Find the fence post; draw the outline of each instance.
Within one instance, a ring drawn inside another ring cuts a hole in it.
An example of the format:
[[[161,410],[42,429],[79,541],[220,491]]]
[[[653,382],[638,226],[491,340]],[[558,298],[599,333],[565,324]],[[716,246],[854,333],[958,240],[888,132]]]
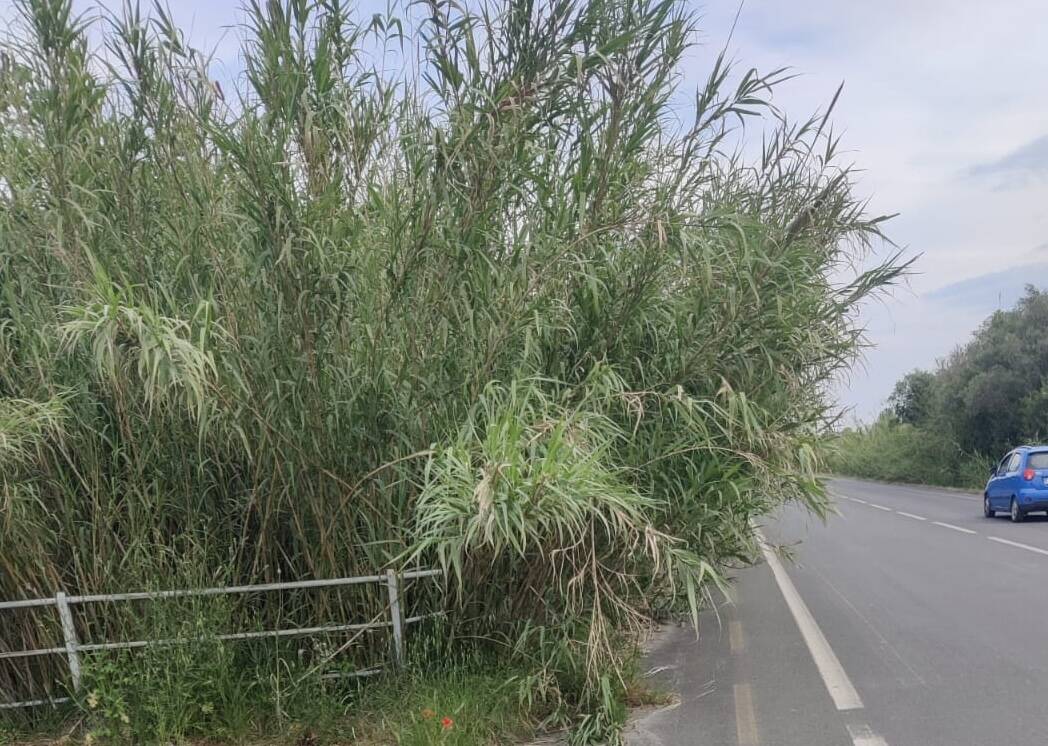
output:
[[[402,667],[404,660],[404,644],[402,622],[402,615],[399,598],[397,574],[391,569],[386,570],[386,581],[389,598],[393,635],[393,660],[395,667]]]
[[[74,624],[68,601],[64,592],[60,591],[56,595],[56,603],[61,621],[70,672],[74,691],[79,690],[81,681],[81,673],[78,649],[78,641]]]

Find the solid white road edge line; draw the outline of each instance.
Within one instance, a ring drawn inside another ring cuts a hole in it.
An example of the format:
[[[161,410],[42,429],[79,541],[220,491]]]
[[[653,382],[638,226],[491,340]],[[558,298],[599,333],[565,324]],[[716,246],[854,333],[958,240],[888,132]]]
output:
[[[760,545],[763,556],[771,569],[786,602],[792,614],[834,704],[838,710],[851,710],[864,708],[862,701],[838,659],[775,553],[768,545],[762,532],[755,527],[754,531]]]
[[[987,536],[989,540],[1004,544],[1023,549],[1040,554],[1048,556],[1048,550],[1035,547],[1025,544],[994,536]]]
[[[933,524],[967,534],[976,534],[977,532],[973,530],[961,527],[951,524],[943,522],[937,521],[932,521]]]
[[[921,521],[927,520],[925,517],[910,513],[902,511],[896,511],[896,513],[903,516],[913,519]]]

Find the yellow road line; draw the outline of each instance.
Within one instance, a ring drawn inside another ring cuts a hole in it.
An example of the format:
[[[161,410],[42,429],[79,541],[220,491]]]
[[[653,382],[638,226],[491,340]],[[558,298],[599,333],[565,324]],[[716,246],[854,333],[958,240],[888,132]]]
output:
[[[736,655],[745,649],[745,643],[741,623],[737,621],[731,621],[729,624],[729,640],[731,652]]]
[[[734,695],[738,746],[759,746],[759,739],[753,703],[752,691],[749,684],[734,684]]]

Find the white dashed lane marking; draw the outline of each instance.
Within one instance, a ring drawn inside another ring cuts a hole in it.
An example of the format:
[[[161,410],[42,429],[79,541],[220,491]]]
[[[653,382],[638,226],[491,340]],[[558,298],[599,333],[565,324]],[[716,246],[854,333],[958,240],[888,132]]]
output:
[[[941,521],[929,521],[926,517],[900,510],[896,510],[890,507],[844,495],[836,495],[840,498],[867,505],[876,509],[887,512],[893,512],[899,515],[918,521],[927,521],[934,525],[968,535],[978,535],[977,531]],[[1042,548],[996,536],[986,536],[991,541],[1045,556],[1048,556],[1048,549]]]
[[[986,537],[992,541],[1022,549],[1032,552],[1048,556],[1048,550],[1043,549],[999,537],[991,536]]]
[[[902,511],[896,511],[897,514],[913,519],[921,521],[927,520],[925,517],[910,513]]]
[[[887,746],[886,741],[872,731],[869,727],[864,724],[859,724],[855,725],[849,724],[847,728],[855,746]]]
[[[943,522],[937,521],[932,521],[933,524],[959,532],[972,535],[977,533],[976,531],[951,524]]]

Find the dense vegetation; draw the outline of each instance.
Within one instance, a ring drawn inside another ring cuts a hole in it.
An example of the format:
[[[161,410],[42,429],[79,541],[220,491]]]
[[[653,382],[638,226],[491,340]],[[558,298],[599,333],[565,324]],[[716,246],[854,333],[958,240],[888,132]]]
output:
[[[469,9],[436,0],[358,23],[341,0],[250,2],[245,9],[242,74],[233,90],[216,83],[165,12],[130,9],[87,28],[64,0],[19,0],[20,17],[0,61],[0,598],[366,574],[381,568],[436,564],[447,568],[447,594],[414,595],[427,610],[443,604],[448,627],[428,633],[433,656],[491,655],[527,671],[514,684],[557,718],[588,712],[576,732],[596,736],[610,729],[632,646],[619,637],[666,608],[696,606],[725,564],[750,552],[749,520],[788,500],[823,509],[816,448],[829,418],[824,384],[852,360],[861,341],[856,306],[904,270],[897,257],[871,258],[880,223],[855,197],[826,113],[795,125],[782,119],[769,100],[785,73],[735,72],[718,56],[684,123],[675,96],[681,58],[694,39],[693,17],[673,0],[504,0]],[[348,649],[337,637],[324,647],[201,643],[176,654],[86,655],[90,699],[78,704],[113,737],[237,736],[339,693],[318,678],[331,648],[351,667],[380,659],[384,640],[366,638]],[[358,591],[252,596],[249,603],[94,605],[77,619],[86,640],[118,635],[195,636],[252,624],[362,621],[383,614],[384,596]],[[62,693],[65,672],[61,659],[0,660],[0,691],[5,699]],[[0,650],[60,645],[57,621],[27,609],[0,623]]]
[[[833,466],[842,473],[882,479],[982,488],[990,465],[1012,447],[1029,442],[1044,442],[1048,435],[1048,299],[1046,293],[1030,287],[1014,309],[995,312],[976,332],[971,341],[951,354],[934,372],[916,370],[897,382],[886,410],[872,426],[844,432],[837,442]]]

